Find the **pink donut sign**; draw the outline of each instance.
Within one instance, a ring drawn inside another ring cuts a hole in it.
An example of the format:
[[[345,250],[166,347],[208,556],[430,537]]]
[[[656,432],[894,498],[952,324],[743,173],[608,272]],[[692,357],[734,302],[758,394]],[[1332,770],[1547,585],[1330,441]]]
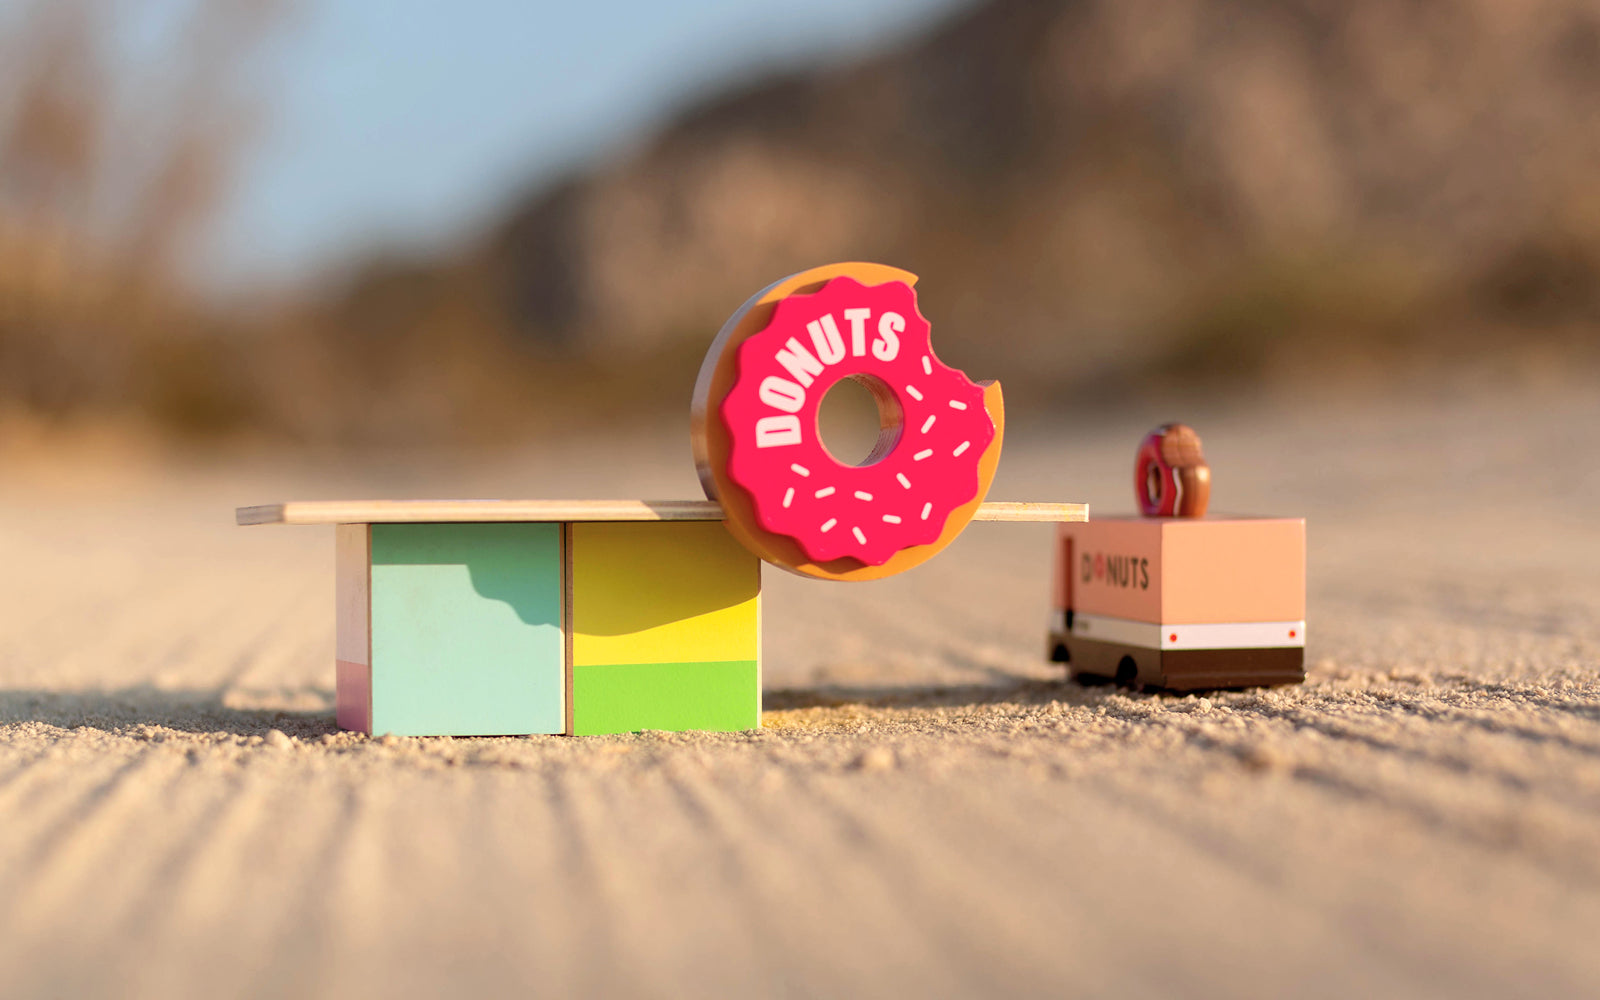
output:
[[[768,532],[793,539],[811,560],[821,563],[849,556],[869,566],[882,566],[905,548],[938,542],[951,513],[980,495],[979,462],[996,435],[995,423],[984,406],[985,388],[939,360],[930,346],[930,325],[918,309],[914,289],[903,280],[866,285],[849,276],[837,276],[810,293],[789,295],[777,303],[766,326],[737,346],[737,377],[721,403],[720,418],[729,436],[727,475],[751,496],[758,524]],[[864,384],[878,399],[882,429],[877,446],[861,465],[836,460],[820,438],[817,416],[821,401],[831,387],[846,377]]]

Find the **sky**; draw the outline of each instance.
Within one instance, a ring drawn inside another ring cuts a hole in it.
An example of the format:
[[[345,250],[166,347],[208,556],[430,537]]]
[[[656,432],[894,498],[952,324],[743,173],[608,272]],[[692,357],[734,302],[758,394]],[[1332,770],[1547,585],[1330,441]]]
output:
[[[428,249],[466,238],[513,198],[575,166],[625,147],[696,97],[763,71],[823,61],[845,61],[927,28],[959,6],[958,0],[630,0],[551,3],[532,0],[297,0],[272,43],[261,74],[265,123],[246,155],[201,267],[201,282],[218,291],[302,282],[376,249]]]

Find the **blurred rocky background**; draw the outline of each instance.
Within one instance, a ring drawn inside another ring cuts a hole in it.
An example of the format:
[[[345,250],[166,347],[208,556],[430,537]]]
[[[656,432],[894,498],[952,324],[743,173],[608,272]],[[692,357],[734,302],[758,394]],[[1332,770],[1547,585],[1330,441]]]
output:
[[[185,269],[273,102],[251,61],[284,25],[285,9],[265,0],[210,0],[171,24],[160,75],[132,80],[111,72],[105,3],[43,0],[13,8],[0,41],[0,423],[53,427],[118,423],[181,439],[252,439],[338,448],[397,444],[514,441],[583,424],[684,420],[695,369],[717,327],[747,296],[788,273],[833,259],[878,259],[914,270],[941,355],[975,376],[1002,379],[1013,407],[1086,408],[1175,394],[1406,392],[1422,382],[1591,377],[1600,356],[1600,11],[1590,0],[995,0],[961,7],[877,53],[744,80],[687,104],[635,139],[523,192],[509,191],[467,238],[368,257],[294,286],[203,294]]]

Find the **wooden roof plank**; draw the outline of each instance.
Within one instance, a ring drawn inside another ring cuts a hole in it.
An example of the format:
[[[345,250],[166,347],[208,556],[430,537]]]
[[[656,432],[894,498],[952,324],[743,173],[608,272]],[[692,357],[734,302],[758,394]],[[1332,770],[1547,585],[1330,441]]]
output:
[[[370,501],[309,501],[242,507],[236,510],[237,525],[279,524],[398,523],[481,522],[688,521],[723,520],[722,508],[715,501],[697,500],[378,500]],[[1053,522],[1088,520],[1086,503],[992,502],[981,504],[974,521]]]

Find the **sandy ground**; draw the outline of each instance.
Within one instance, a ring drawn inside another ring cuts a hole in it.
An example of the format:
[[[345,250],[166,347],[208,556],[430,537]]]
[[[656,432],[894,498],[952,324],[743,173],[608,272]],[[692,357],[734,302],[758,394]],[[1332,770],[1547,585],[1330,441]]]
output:
[[[1186,415],[1127,410],[1013,432],[994,498],[1090,500],[1101,514],[1128,509],[1131,448],[1149,424],[1183,415],[1206,435],[1218,508],[1310,517],[1310,680],[1301,688],[1173,698],[1076,687],[1042,661],[1051,532],[1039,525],[977,525],[933,564],[881,584],[831,586],[767,572],[765,728],[752,734],[503,739],[366,739],[333,728],[331,529],[231,526],[235,504],[343,496],[697,496],[678,428],[602,447],[553,446],[495,462],[391,460],[357,468],[232,460],[144,468],[136,462],[9,461],[0,492],[0,995],[33,996],[583,994],[702,995],[1596,996],[1600,986],[1600,534],[1599,392],[1570,388],[1445,394],[1386,405],[1236,403]]]

